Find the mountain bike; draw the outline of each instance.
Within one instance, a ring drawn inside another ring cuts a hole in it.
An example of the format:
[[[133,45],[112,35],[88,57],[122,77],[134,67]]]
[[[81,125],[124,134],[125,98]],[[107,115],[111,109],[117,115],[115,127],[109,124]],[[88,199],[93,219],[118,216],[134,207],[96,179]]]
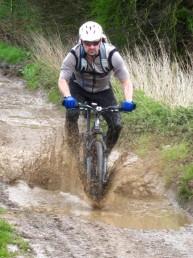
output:
[[[107,160],[108,156],[106,143],[105,138],[106,136],[103,128],[102,127],[102,114],[105,112],[118,112],[121,110],[119,106],[115,106],[103,107],[100,106],[95,103],[88,104],[84,103],[79,103],[78,107],[80,111],[86,120],[86,127],[84,131],[81,136],[80,153],[79,158],[80,156],[80,161],[82,165],[82,171],[81,176],[85,190],[85,191],[93,200],[97,201],[101,200],[104,194],[104,190],[109,178],[107,167]]]

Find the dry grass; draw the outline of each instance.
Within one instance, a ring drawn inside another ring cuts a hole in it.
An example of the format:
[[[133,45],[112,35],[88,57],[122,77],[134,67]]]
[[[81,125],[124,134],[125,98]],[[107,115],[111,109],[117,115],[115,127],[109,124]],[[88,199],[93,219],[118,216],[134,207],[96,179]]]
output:
[[[39,62],[44,64],[50,68],[56,73],[59,73],[60,68],[62,63],[62,61],[67,52],[67,47],[64,47],[64,46],[59,35],[57,35],[51,38],[47,38],[42,35],[42,34],[35,33],[31,35],[31,38],[26,41],[32,52],[35,59]]]
[[[136,89],[142,89],[146,95],[151,97],[156,100],[163,102],[172,106],[182,106],[186,107],[193,104],[193,65],[189,65],[189,69],[184,69],[182,64],[180,64],[175,60],[171,62],[169,56],[164,49],[160,46],[160,55],[155,55],[150,46],[146,51],[140,51],[137,47],[133,56],[126,50],[125,59],[126,59],[132,80]],[[52,69],[54,73],[58,74],[64,57],[71,46],[64,46],[59,35],[53,37],[49,39],[39,34],[33,34],[31,39],[28,41],[28,45],[32,50],[35,59]],[[116,93],[119,94],[119,89],[116,89]]]
[[[154,99],[170,105],[171,106],[182,106],[186,107],[193,104],[193,66],[190,64],[188,69],[183,68],[184,66],[180,64],[175,60],[171,62],[169,57],[162,47],[160,56],[156,56],[151,49],[147,50],[145,54],[136,47],[135,55],[130,55],[128,51],[126,53],[126,59],[130,73],[134,86],[138,89],[142,89],[146,94]]]

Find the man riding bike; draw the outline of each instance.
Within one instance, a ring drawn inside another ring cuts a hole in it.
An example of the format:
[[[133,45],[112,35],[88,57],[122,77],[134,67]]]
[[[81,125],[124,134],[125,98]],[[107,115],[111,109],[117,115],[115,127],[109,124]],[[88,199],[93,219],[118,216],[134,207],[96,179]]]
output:
[[[104,41],[104,35],[102,27],[97,23],[92,21],[88,21],[81,26],[79,30],[79,43],[73,47],[64,59],[61,68],[58,84],[60,90],[63,95],[63,105],[67,108],[66,117],[66,132],[68,136],[71,136],[71,144],[76,144],[79,140],[78,120],[79,114],[79,110],[74,108],[76,107],[78,102],[94,102],[103,107],[113,106],[117,103],[115,98],[110,80],[113,72],[115,76],[120,82],[123,89],[125,99],[121,104],[121,109],[124,111],[131,111],[135,109],[135,104],[132,100],[133,96],[133,86],[130,80],[128,71],[122,57],[121,56],[114,46]],[[106,140],[107,149],[109,154],[117,141],[122,127],[120,114],[119,112],[111,113],[113,112],[104,113],[104,118],[107,122],[108,128]]]

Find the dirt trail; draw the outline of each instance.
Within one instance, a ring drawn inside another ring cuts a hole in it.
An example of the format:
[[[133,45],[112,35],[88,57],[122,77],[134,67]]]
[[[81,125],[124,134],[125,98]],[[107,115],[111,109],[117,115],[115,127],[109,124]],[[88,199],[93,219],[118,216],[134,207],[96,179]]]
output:
[[[180,209],[175,201],[168,198],[161,180],[155,170],[153,162],[142,160],[132,153],[128,153],[119,158],[115,156],[114,168],[116,172],[101,210],[94,211],[83,192],[77,174],[77,164],[66,151],[64,128],[64,112],[60,108],[48,103],[45,95],[40,91],[34,93],[27,90],[23,81],[15,78],[8,78],[0,75],[0,104],[1,110],[0,123],[0,207],[7,207],[7,212],[0,216],[6,218],[13,223],[24,238],[30,242],[31,250],[25,257],[50,258],[93,257],[125,258],[158,257],[163,258],[193,257],[193,231],[192,218]],[[123,220],[128,223],[119,223]]]

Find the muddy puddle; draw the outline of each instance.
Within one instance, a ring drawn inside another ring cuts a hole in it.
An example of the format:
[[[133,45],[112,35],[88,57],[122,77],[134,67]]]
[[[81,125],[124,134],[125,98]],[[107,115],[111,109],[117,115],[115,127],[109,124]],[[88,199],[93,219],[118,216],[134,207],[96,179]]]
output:
[[[10,200],[18,205],[22,208],[30,212],[34,211],[46,214],[67,215],[73,215],[91,221],[97,221],[123,228],[140,229],[177,229],[193,222],[191,217],[188,216],[184,211],[173,205],[166,199],[162,198],[155,199],[131,199],[114,194],[103,205],[102,209],[94,209],[87,199],[83,196],[78,196],[73,194],[60,191],[51,191],[43,189],[39,187],[30,187],[24,181],[20,181],[8,188],[8,195]]]

